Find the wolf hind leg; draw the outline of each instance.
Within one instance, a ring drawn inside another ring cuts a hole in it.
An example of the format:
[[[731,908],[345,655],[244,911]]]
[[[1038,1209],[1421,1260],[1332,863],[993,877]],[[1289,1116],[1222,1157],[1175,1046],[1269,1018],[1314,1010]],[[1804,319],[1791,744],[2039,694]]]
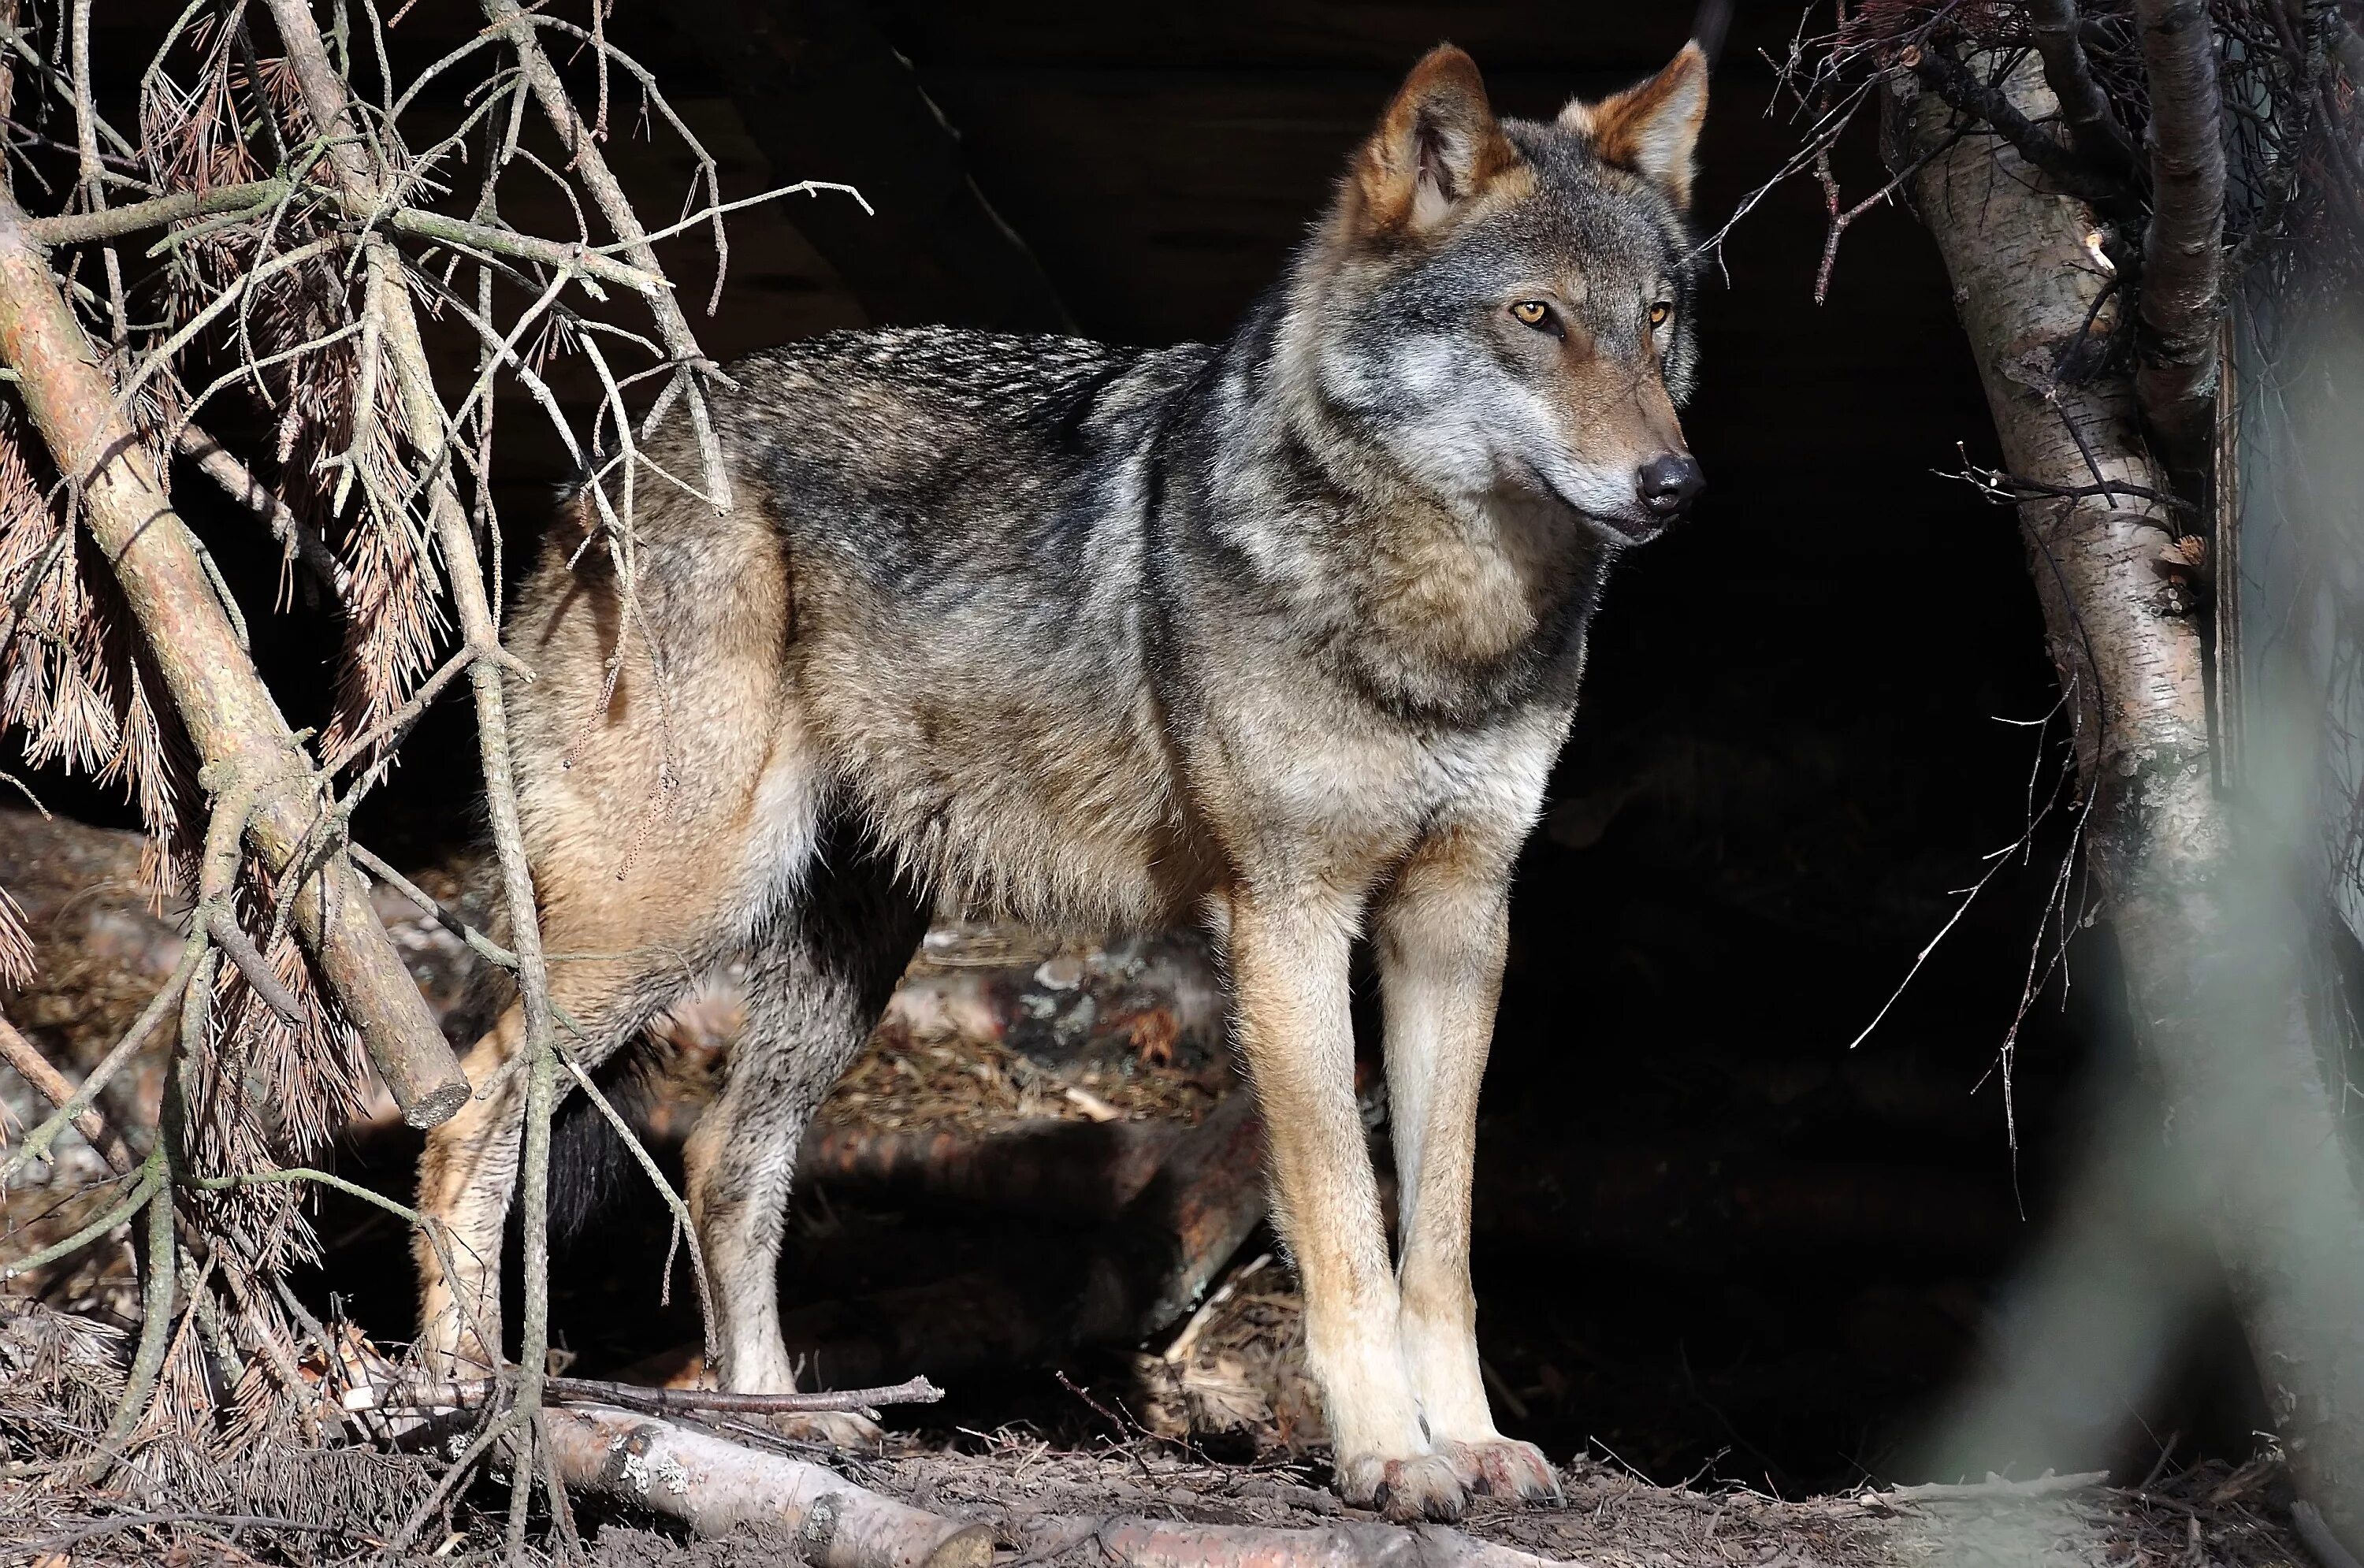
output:
[[[505,1225],[519,1172],[527,1084],[524,1066],[515,1061],[527,1047],[522,1006],[513,1003],[465,1057],[463,1069],[476,1092],[453,1118],[429,1131],[420,1162],[418,1207],[428,1222],[412,1244],[420,1284],[418,1346],[437,1376],[484,1376],[501,1365],[500,1263]],[[565,1042],[585,1068],[596,1066],[636,1038],[684,990],[686,982],[678,954],[669,954],[621,980],[599,985],[569,984],[562,968],[552,973],[552,1001],[584,1028],[588,1040]]]
[[[874,1029],[925,929],[925,908],[880,856],[860,842],[850,823],[833,824],[805,880],[776,918],[751,937],[744,958],[745,1029],[730,1052],[721,1092],[696,1127],[685,1150],[687,1197],[714,1288],[721,1386],[750,1393],[792,1393],[797,1380],[781,1332],[777,1271],[795,1160],[809,1119]],[[797,1434],[850,1447],[875,1443],[877,1429],[857,1416],[827,1415],[795,1419]]]
[[[695,839],[677,823],[648,834],[655,851],[632,875],[619,875],[636,825],[577,810],[567,818],[572,830],[536,860],[535,873],[552,1000],[564,1046],[589,1070],[630,1045],[714,962],[738,912],[739,888],[696,856],[731,853],[731,834],[711,830]],[[467,1056],[463,1068],[475,1093],[454,1118],[429,1132],[419,1168],[418,1207],[429,1222],[413,1244],[420,1283],[418,1345],[439,1375],[477,1376],[500,1364],[500,1250],[521,1155],[527,1076],[516,1060],[527,1049],[522,1007],[514,1002]]]
[[[523,1103],[519,1075],[504,1070],[523,1047],[522,1011],[513,1003],[463,1058],[463,1071],[475,1091],[451,1119],[429,1131],[421,1159],[418,1199],[427,1223],[415,1232],[412,1244],[419,1284],[418,1347],[435,1376],[464,1378],[492,1375],[501,1365],[499,1278],[503,1230],[519,1161]]]

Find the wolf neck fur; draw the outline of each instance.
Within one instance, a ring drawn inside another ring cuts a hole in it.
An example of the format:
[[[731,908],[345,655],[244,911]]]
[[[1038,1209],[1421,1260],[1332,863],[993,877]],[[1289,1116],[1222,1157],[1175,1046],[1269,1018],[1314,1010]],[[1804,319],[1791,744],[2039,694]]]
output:
[[[1558,502],[1506,484],[1480,495],[1444,495],[1414,476],[1366,420],[1324,390],[1310,342],[1321,279],[1308,258],[1249,315],[1184,396],[1237,401],[1233,418],[1198,422],[1210,434],[1210,529],[1230,541],[1258,540],[1249,553],[1284,601],[1302,635],[1354,666],[1343,673],[1385,707],[1441,718],[1465,718],[1519,701],[1578,643],[1615,551],[1590,526]]]

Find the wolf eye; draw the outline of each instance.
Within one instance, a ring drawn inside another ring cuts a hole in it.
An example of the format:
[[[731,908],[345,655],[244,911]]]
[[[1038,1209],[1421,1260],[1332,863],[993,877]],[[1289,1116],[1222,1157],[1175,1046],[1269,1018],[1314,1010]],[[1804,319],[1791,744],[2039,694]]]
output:
[[[1529,300],[1513,303],[1510,307],[1511,314],[1522,324],[1539,329],[1548,329],[1553,322],[1553,313],[1550,306],[1543,301]]]
[[[1648,320],[1653,328],[1662,327],[1671,318],[1673,308],[1671,302],[1658,301],[1651,305],[1648,313]]]

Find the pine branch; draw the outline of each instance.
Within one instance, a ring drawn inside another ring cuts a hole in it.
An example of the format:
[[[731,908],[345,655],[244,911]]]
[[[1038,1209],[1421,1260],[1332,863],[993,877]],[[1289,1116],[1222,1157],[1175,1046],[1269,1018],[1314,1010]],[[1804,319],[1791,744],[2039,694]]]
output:
[[[303,753],[230,627],[188,529],[174,511],[153,457],[134,431],[13,198],[0,195],[0,358],[17,376],[17,389],[62,473],[80,483],[85,520],[120,584],[182,721],[205,762],[289,786],[271,790],[244,827],[255,851],[275,873],[286,870],[307,830],[314,792]],[[413,1125],[434,1125],[454,1112],[469,1092],[452,1053],[342,855],[329,857],[296,899],[302,935],[348,1016],[357,1023],[383,1078]]]

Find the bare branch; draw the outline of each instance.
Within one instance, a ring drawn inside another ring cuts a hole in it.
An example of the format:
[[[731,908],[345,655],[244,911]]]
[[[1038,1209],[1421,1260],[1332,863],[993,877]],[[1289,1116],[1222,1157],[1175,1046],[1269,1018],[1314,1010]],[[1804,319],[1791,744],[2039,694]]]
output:
[[[1924,83],[1951,108],[1986,123],[2059,190],[2107,209],[2124,209],[2132,194],[2124,184],[2099,175],[2049,131],[2033,123],[2000,93],[1940,48],[1932,46],[1908,50],[1906,62]]]
[[[749,1416],[833,1412],[874,1413],[882,1407],[938,1403],[945,1393],[922,1375],[894,1385],[853,1389],[763,1395],[697,1389],[658,1388],[614,1382],[554,1376],[545,1380],[545,1394],[553,1403],[606,1405],[656,1415],[715,1412]],[[487,1378],[453,1381],[416,1380],[355,1386],[344,1395],[341,1405],[349,1411],[381,1409],[428,1410],[463,1408],[497,1396],[499,1380]]]
[[[0,1284],[18,1278],[65,1257],[108,1234],[151,1201],[163,1184],[164,1175],[161,1153],[152,1153],[139,1170],[139,1178],[127,1196],[68,1236],[0,1267]]]
[[[232,960],[250,986],[291,1029],[304,1025],[304,1007],[272,970],[268,962],[239,926],[228,907],[217,905],[208,911],[204,925],[222,951]]]
[[[301,185],[284,180],[267,180],[216,188],[206,193],[175,193],[116,209],[31,220],[27,228],[37,240],[49,245],[81,243],[109,239],[199,217],[259,211],[295,195],[315,196],[367,223],[380,222],[410,238],[481,250],[545,265],[569,267],[586,276],[653,296],[672,287],[660,272],[616,261],[600,250],[562,243],[405,206],[388,206],[315,185]]]
[[[201,940],[194,933],[173,973],[117,1041],[50,1118],[33,1130],[0,1169],[0,1188],[4,1188],[17,1173],[46,1155],[55,1138],[84,1113],[115,1073],[140,1050],[185,988],[195,971]]]
[[[2058,104],[2072,150],[2104,174],[2123,181],[2135,169],[2133,142],[2093,75],[2080,37],[2080,18],[2076,0],[2027,0],[2028,19],[2047,82]]]
[[[563,83],[542,50],[530,20],[513,0],[483,0],[487,17],[508,31],[536,99],[631,261],[648,272],[662,273],[663,269],[630,202],[566,93]],[[687,397],[693,429],[707,472],[707,491],[717,509],[728,512],[732,506],[731,490],[720,447],[697,377],[706,361],[676,299],[668,295],[650,296],[666,352],[684,366],[675,384]]]
[[[284,550],[302,560],[319,583],[341,603],[350,587],[349,573],[329,546],[231,453],[203,428],[192,422],[183,425],[175,444],[178,454],[193,462],[235,501],[263,519]]]
[[[531,873],[525,853],[510,751],[501,664],[488,655],[499,643],[468,518],[451,480],[452,427],[436,390],[399,256],[383,237],[372,234],[362,241],[373,307],[382,315],[384,340],[395,368],[398,404],[413,446],[424,455],[429,510],[436,542],[446,557],[466,645],[485,654],[470,665],[488,810],[509,918],[530,1061],[521,1179],[526,1291],[515,1409],[527,1418],[513,1440],[530,1451],[547,1365],[547,1199],[551,1109],[555,1098],[556,1045]],[[332,68],[307,0],[268,0],[315,125],[328,131],[358,117]],[[385,184],[357,149],[344,143],[336,165],[348,201],[382,200]],[[533,1468],[529,1452],[520,1451],[511,1513],[511,1545],[521,1543],[526,1496]],[[652,304],[678,317],[668,295],[660,294]]]

